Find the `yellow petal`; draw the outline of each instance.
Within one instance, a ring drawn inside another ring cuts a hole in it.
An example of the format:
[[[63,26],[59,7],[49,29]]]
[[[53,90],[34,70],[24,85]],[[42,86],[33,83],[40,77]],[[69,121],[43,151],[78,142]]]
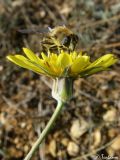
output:
[[[65,68],[70,65],[71,65],[72,61],[72,60],[69,54],[67,53],[63,53],[59,54],[57,61],[57,65],[63,68]]]
[[[105,55],[101,57],[92,63],[82,71],[83,72],[79,74],[81,75],[84,76],[82,75],[87,76],[101,71],[108,70],[106,69],[117,61],[116,57],[113,56],[115,55],[110,54],[106,54],[108,55]]]
[[[56,56],[58,55],[53,53],[50,55],[50,59],[54,60],[55,61],[56,61],[58,56]]]
[[[27,57],[32,61],[37,61],[38,59],[38,57],[32,52],[33,51],[27,48],[23,48],[23,50]]]
[[[43,70],[47,75],[52,76],[53,76],[54,78],[55,74],[52,69],[48,62],[43,60],[39,58],[38,57],[38,62],[35,62],[31,61],[32,65],[33,63],[35,67],[36,66]]]
[[[78,56],[80,57],[76,59],[73,63],[71,67],[71,71],[75,73],[78,73],[91,62],[89,62],[89,57],[87,56]]]
[[[52,52],[48,58],[43,52],[41,54],[44,61],[44,69],[45,67],[48,71],[49,69],[49,72],[51,72],[58,75],[58,74],[60,71],[61,70],[57,67],[56,63],[57,59],[57,55],[53,53]],[[39,60],[41,61],[40,58]]]
[[[72,59],[73,60],[77,58],[77,51],[76,53],[75,51],[70,54],[70,55]]]
[[[44,73],[43,70],[42,70],[39,68],[35,66],[30,62],[29,63],[28,59],[21,55],[16,55],[14,56],[10,55],[6,57],[8,58],[6,59],[8,59],[14,63],[20,66],[21,67],[32,70],[33,71],[37,73]]]
[[[48,58],[42,51],[41,55],[44,60],[48,60]]]
[[[103,65],[101,66],[108,67],[117,62],[118,61],[116,57],[112,56],[110,57],[112,58],[110,58],[103,63],[105,64],[101,64]]]
[[[90,68],[100,66],[104,66],[105,67],[106,66],[107,67],[115,63],[116,62],[116,58],[111,54],[107,54],[99,58],[92,63],[91,64],[88,68]]]

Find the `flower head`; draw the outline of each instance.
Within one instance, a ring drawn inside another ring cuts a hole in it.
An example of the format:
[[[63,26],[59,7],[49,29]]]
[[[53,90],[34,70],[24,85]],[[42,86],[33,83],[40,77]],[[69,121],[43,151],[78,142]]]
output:
[[[95,73],[105,70],[117,61],[116,57],[112,54],[107,54],[101,57],[93,62],[90,61],[90,57],[86,55],[82,55],[82,52],[78,53],[75,51],[69,53],[62,51],[61,50],[60,54],[50,53],[50,55],[48,56],[42,52],[41,54],[41,58],[39,57],[29,49],[27,48],[23,48],[23,50],[26,56],[20,55],[8,55],[7,58],[8,59],[14,63],[22,67],[33,71],[39,74],[41,74],[49,76],[55,78],[72,77],[74,78],[79,77],[83,77],[88,76]]]

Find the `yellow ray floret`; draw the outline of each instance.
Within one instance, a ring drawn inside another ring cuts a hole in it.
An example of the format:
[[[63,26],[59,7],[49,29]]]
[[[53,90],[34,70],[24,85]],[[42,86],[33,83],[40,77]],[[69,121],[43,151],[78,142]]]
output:
[[[112,54],[107,54],[99,58],[93,62],[90,61],[90,57],[86,55],[82,55],[82,53],[73,52],[69,53],[63,51],[62,50],[60,54],[50,53],[50,55],[48,56],[42,52],[41,54],[41,58],[39,57],[29,49],[27,48],[23,48],[24,54],[25,52],[26,57],[21,55],[8,55],[7,58],[8,59],[19,66],[33,71],[39,74],[41,74],[49,76],[54,78],[59,77],[72,77],[74,78],[79,76],[80,77],[88,76],[89,75],[105,70],[112,65],[117,61],[117,58]]]

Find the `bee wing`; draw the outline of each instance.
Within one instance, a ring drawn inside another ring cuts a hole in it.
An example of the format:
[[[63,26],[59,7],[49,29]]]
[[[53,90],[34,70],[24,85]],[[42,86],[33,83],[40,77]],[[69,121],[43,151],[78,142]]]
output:
[[[18,29],[18,32],[25,34],[39,34],[37,33],[41,34],[44,34],[49,32],[49,28],[36,29],[32,28],[34,29]]]

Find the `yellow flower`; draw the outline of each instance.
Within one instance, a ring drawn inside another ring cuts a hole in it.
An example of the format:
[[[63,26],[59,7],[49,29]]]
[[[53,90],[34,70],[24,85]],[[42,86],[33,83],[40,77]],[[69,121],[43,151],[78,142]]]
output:
[[[23,48],[24,54],[25,52],[26,57],[22,55],[8,55],[7,58],[8,59],[14,63],[22,67],[33,71],[39,74],[41,74],[49,76],[54,78],[71,77],[75,78],[78,77],[84,77],[101,71],[106,70],[106,69],[117,61],[117,58],[112,54],[107,54],[101,57],[95,61],[93,62],[90,61],[90,57],[86,55],[82,55],[82,53],[77,53],[76,51],[69,53],[63,51],[62,50],[60,54],[50,53],[49,57],[42,52],[41,54],[41,58],[34,54],[31,50],[27,48]]]

